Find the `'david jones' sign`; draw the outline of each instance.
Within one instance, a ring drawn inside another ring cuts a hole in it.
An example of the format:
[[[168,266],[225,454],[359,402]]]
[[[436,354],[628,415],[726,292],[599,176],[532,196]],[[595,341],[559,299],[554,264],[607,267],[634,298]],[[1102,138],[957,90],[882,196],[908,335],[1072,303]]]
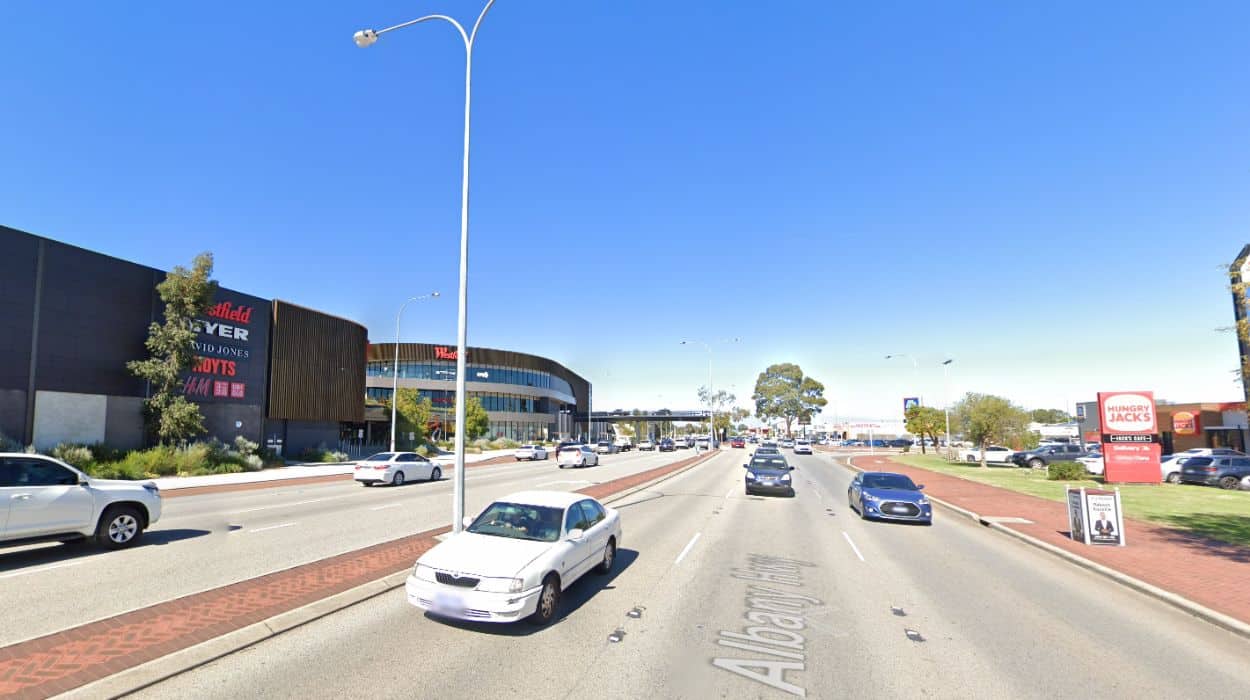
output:
[[[1153,392],[1139,391],[1135,392],[1099,392],[1098,397],[1101,438],[1104,460],[1104,479],[1109,483],[1157,483],[1161,482],[1160,461],[1160,446],[1157,441],[1158,423]]]
[[[268,325],[268,314],[266,302],[220,289],[213,304],[203,316],[193,321],[192,326],[196,333],[194,344],[196,359],[189,374],[183,379],[183,392],[189,398],[198,402],[228,402],[259,403],[262,398],[260,388],[264,380]]]

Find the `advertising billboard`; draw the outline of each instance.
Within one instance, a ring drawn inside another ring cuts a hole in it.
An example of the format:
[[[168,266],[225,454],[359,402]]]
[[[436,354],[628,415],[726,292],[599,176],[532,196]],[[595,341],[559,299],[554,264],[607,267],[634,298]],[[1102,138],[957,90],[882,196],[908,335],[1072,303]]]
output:
[[[254,405],[262,405],[266,376],[269,324],[269,303],[263,300],[219,287],[213,304],[206,313],[194,321],[196,362],[183,381],[183,393],[197,403],[232,403]]]
[[[1104,459],[1104,480],[1109,483],[1159,483],[1161,479],[1157,413],[1152,391],[1098,392],[1099,415],[1101,422],[1101,440]]]

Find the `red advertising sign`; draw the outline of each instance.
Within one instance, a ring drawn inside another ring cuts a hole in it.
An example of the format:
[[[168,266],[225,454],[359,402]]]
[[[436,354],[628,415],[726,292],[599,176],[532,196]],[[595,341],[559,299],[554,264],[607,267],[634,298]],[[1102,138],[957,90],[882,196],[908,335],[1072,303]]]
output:
[[[1158,424],[1153,392],[1099,392],[1098,401],[1102,434],[1101,438],[1104,460],[1104,480],[1109,483],[1157,483],[1161,482],[1160,457],[1160,446],[1157,441]]]
[[[1173,432],[1177,435],[1195,435],[1198,431],[1198,415],[1192,412],[1186,411],[1178,411],[1172,416]]]

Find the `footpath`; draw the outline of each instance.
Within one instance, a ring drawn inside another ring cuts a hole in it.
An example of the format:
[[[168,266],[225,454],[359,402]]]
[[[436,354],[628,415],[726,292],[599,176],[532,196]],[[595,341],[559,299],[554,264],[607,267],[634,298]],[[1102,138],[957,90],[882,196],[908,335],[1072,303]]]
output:
[[[0,698],[44,698],[64,693],[83,698],[118,697],[256,643],[297,626],[404,585],[405,578],[418,557],[431,548],[450,527],[431,530],[100,620],[0,649]],[[716,450],[652,469],[580,489],[576,492],[611,502],[718,456]]]
[[[898,463],[887,456],[858,456],[845,460],[858,470],[899,472],[924,485],[927,496],[963,511],[974,520],[1040,547],[1242,635],[1250,635],[1250,549],[1244,548],[1136,519],[1125,518],[1126,546],[1091,546],[1071,540],[1066,504]]]

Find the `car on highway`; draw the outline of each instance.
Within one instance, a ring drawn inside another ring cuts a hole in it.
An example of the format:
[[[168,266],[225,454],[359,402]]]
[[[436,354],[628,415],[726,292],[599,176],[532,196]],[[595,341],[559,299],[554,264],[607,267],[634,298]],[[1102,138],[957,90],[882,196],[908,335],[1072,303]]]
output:
[[[544,460],[548,459],[548,453],[545,447],[538,445],[531,444],[524,445],[514,451],[514,456],[517,461],[526,460]]]
[[[684,437],[679,437],[674,440],[674,444],[677,449],[690,449],[694,448],[696,441],[694,437],[688,436],[682,436]]]
[[[731,448],[745,448],[746,444],[746,440],[741,437],[732,437],[730,441],[731,445]]]
[[[472,621],[504,623],[525,619],[543,626],[557,618],[562,593],[590,570],[603,575],[610,572],[623,536],[620,513],[583,494],[551,491],[528,491],[511,494],[487,506],[477,518],[465,517],[465,530],[433,547],[418,559],[404,586],[408,602],[437,616]]]
[[[809,455],[813,453],[810,441],[803,439],[797,439],[794,444],[793,450],[795,454],[807,454]]]
[[[1010,448],[999,445],[988,445],[985,449],[985,461],[997,463],[1010,463],[1010,457],[1015,453]],[[973,463],[979,463],[981,460],[981,449],[964,449],[959,452],[959,460],[964,462]]]
[[[760,443],[761,447],[771,447],[775,448],[778,447],[778,443],[776,440],[766,439]]]
[[[611,454],[617,452],[617,447],[612,441],[602,440],[597,442],[594,449],[597,454]]]
[[[393,486],[400,486],[409,481],[421,480],[436,481],[441,478],[441,467],[416,452],[382,452],[370,456],[356,463],[353,469],[353,479],[367,487],[377,484],[389,484]]]
[[[1082,446],[1071,444],[1051,444],[1024,452],[1013,453],[1009,458],[1011,462],[1020,467],[1027,467],[1035,469],[1040,469],[1055,461],[1076,461],[1082,457],[1088,456]]]
[[[778,446],[784,448],[793,448],[795,443],[793,439],[786,438],[779,441]]]
[[[759,446],[752,454],[752,458],[760,456],[775,455],[781,455],[780,448],[773,446]]]
[[[125,548],[138,542],[146,529],[160,518],[163,501],[158,487],[151,480],[143,482],[97,479],[57,459],[34,454],[0,453],[0,517],[0,547],[46,541],[69,541],[92,538],[96,544],[109,549]]]
[[[711,443],[710,438],[704,437],[700,437],[695,440],[695,444],[696,448],[700,451],[706,451],[711,449]]]
[[[640,451],[652,451],[656,449],[656,446],[654,442],[650,440],[643,440],[638,443],[637,448]]]
[[[559,468],[599,466],[599,454],[593,449],[586,445],[573,445],[561,449],[557,454],[557,463]]]
[[[919,522],[932,525],[932,505],[922,491],[924,485],[917,485],[906,475],[887,472],[863,472],[855,475],[848,489],[848,502],[851,508],[857,511],[864,520],[880,519]]]
[[[795,493],[790,472],[794,469],[781,454],[760,456],[758,453],[742,466],[746,469],[744,481],[746,495],[753,495],[762,493],[787,495],[793,497]]]
[[[666,438],[659,441],[658,446],[658,451],[662,452],[669,451],[675,451],[677,448],[675,441],[671,439]]]
[[[1191,457],[1185,460],[1181,467],[1180,482],[1216,486],[1230,490],[1237,489],[1243,479],[1250,475],[1250,456],[1211,455]]]

